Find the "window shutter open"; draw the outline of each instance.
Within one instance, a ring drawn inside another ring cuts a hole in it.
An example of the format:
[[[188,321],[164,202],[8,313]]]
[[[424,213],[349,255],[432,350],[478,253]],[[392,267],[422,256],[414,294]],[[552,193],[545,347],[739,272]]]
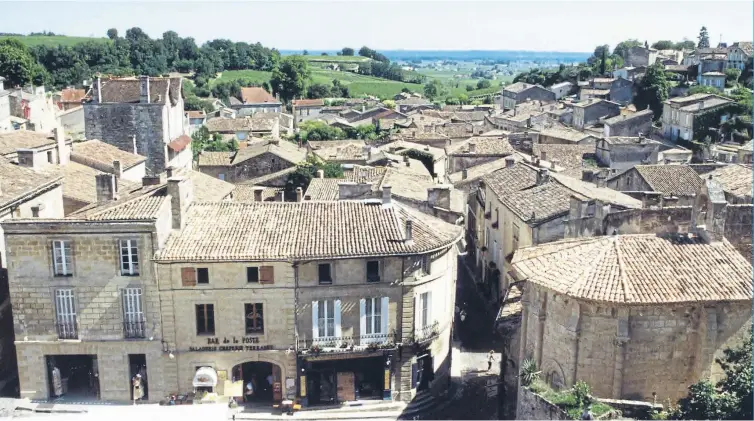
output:
[[[270,284],[274,283],[274,267],[272,266],[261,266],[259,272],[260,270],[260,283],[266,284]]]
[[[415,295],[414,298],[414,331],[414,335],[417,336],[419,332],[420,322],[420,314],[419,301],[418,296]]]
[[[380,316],[381,324],[381,330],[380,332],[384,335],[388,334],[389,320],[389,297],[382,297],[381,300]]]
[[[359,335],[362,337],[361,342],[363,345],[365,342],[363,337],[366,333],[366,299],[359,299],[360,317],[360,328]]]
[[[334,337],[341,337],[341,299],[336,299],[334,305],[334,322],[335,328]]]
[[[426,303],[427,309],[427,318],[426,322],[428,326],[434,322],[433,318],[432,305],[432,291],[428,291],[427,294],[427,305]]]
[[[192,287],[196,285],[196,272],[195,268],[190,267],[186,267],[181,269],[181,274],[182,286]]]
[[[318,302],[319,301],[313,301],[312,304],[312,338],[314,339],[319,337],[318,325],[319,321]]]

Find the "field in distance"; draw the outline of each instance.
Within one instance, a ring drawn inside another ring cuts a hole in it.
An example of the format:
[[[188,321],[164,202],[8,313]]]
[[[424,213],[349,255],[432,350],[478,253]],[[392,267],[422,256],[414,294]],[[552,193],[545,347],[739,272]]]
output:
[[[107,38],[81,37],[57,36],[36,36],[0,36],[0,39],[16,39],[20,41],[24,44],[29,47],[40,45],[51,46],[71,46],[82,43],[91,41],[98,42],[111,42],[111,40]]]

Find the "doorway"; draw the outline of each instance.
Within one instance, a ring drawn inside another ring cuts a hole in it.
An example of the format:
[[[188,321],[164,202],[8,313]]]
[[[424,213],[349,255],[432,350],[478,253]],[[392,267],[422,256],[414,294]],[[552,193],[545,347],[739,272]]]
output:
[[[51,355],[46,357],[49,397],[51,399],[78,400],[96,400],[100,398],[98,365],[96,355]]]
[[[279,366],[271,363],[256,361],[258,362],[248,362],[237,365],[232,369],[232,382],[243,380],[243,402],[251,404],[270,404],[274,402],[282,401],[282,390],[281,371]],[[248,387],[251,382],[251,394]]]
[[[385,387],[384,357],[355,358],[340,360],[311,362],[311,368],[307,373],[307,390],[310,405],[329,404],[354,400],[375,399],[382,400]]]
[[[414,365],[415,369],[415,383],[417,392],[429,389],[430,384],[434,377],[433,359],[430,353],[426,353],[417,357],[417,361]]]
[[[149,385],[147,375],[146,354],[128,354],[129,362],[129,388],[131,391],[131,398],[133,401],[133,380],[136,375],[141,375],[141,386],[144,394],[143,395],[142,400],[148,400]]]

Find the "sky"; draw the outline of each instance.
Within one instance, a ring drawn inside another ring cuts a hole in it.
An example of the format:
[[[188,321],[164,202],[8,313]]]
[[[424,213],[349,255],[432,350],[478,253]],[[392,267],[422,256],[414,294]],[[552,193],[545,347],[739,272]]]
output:
[[[339,1],[154,1],[148,2],[126,1],[0,1],[0,32],[23,33],[49,31],[74,36],[105,36],[107,29],[115,27],[122,36],[129,27],[138,26],[153,38],[170,29],[185,37],[194,37],[198,43],[217,38],[227,38],[235,41],[256,42],[282,50],[331,50],[349,46],[357,49],[365,45],[377,50],[507,50],[591,52],[596,45],[607,44],[612,46],[625,39],[635,38],[644,41],[696,39],[702,25],[708,28],[711,44],[717,44],[721,36],[724,42],[752,40],[752,1],[702,1],[472,1],[371,1],[361,0]]]

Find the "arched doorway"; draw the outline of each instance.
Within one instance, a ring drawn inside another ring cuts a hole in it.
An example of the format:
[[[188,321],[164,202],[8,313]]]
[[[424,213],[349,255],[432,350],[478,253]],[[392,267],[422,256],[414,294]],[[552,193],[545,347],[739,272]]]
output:
[[[278,402],[282,400],[282,381],[281,370],[279,366],[272,363],[260,361],[252,361],[239,364],[233,367],[232,372],[233,381],[243,381],[243,402],[250,404],[269,404],[273,402]]]

